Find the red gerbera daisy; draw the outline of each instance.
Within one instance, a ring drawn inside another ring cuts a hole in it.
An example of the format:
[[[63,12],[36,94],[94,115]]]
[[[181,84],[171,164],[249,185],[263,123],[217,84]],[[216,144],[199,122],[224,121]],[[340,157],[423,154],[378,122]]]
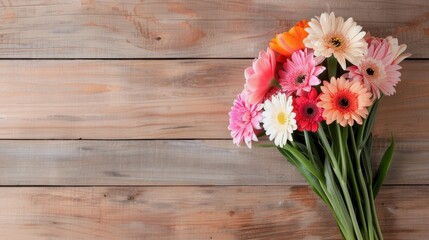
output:
[[[294,106],[294,111],[296,114],[296,118],[299,131],[307,131],[316,132],[318,128],[318,123],[323,120],[322,113],[322,108],[318,107],[317,103],[319,100],[317,90],[313,87],[310,92],[303,92],[301,96],[296,98],[293,104]]]

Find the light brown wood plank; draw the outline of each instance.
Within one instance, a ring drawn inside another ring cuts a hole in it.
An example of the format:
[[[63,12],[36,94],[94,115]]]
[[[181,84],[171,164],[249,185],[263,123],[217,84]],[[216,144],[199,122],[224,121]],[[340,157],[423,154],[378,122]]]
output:
[[[133,61],[70,60],[58,61],[48,60],[34,61],[28,60],[0,61],[0,138],[7,139],[159,139],[184,138],[188,139],[229,138],[228,123],[228,114],[234,98],[242,90],[244,82],[243,69],[250,64],[253,60],[161,60]],[[429,137],[428,113],[429,71],[429,61],[407,61],[403,63],[402,81],[398,86],[396,95],[384,99],[378,114],[378,121],[374,133],[377,137],[388,138],[392,134],[398,138],[417,138],[421,139]]]
[[[0,185],[308,185],[303,178],[274,148],[255,148],[251,150],[234,146],[231,141],[225,140],[168,141],[162,140],[133,141],[0,141]],[[386,180],[386,184],[429,184],[429,141],[398,140],[392,166]],[[380,161],[383,153],[387,146],[387,141],[377,140],[374,145],[374,166]]]
[[[409,62],[405,63],[403,67],[401,80],[396,89],[396,94],[390,97],[384,97],[380,105],[374,130],[375,137],[379,137],[388,138],[392,135],[396,138],[423,139],[429,139],[429,82],[429,78],[426,72],[429,68],[429,61],[424,61],[420,63]]]
[[[151,187],[95,188],[0,188],[0,234],[9,240],[22,239],[44,240],[51,239],[172,239],[178,240],[199,239],[227,240],[244,239],[341,239],[330,212],[315,195],[307,187],[248,186],[250,187]],[[425,239],[429,234],[429,221],[428,208],[429,187],[387,187],[382,190],[377,201],[379,216],[385,239]]]
[[[428,1],[410,0],[405,3],[399,0],[391,1],[374,0],[358,1],[349,0],[345,1],[326,0],[292,1],[262,0],[249,2],[244,0],[211,1],[175,0],[161,1],[109,0],[83,0],[79,1],[59,0],[2,0],[0,4],[0,57],[5,58],[150,58],[215,57],[228,58],[255,57],[260,49],[266,48],[268,41],[277,33],[286,31],[298,20],[319,15],[324,11],[335,11],[337,15],[354,18],[364,29],[382,37],[389,35],[397,36],[401,42],[408,43],[410,51],[415,58],[429,58],[429,43],[428,30],[429,24]]]
[[[49,61],[0,61],[0,117],[0,138],[94,138],[98,139],[113,138],[133,139],[148,138],[193,138],[228,137],[228,110],[242,80],[243,61],[227,60],[188,60],[166,61]],[[230,75],[236,70],[234,77]]]
[[[134,185],[232,185],[302,183],[302,179],[297,172],[292,169],[287,162],[280,157],[276,149],[256,149],[252,151],[245,148],[238,148],[229,141],[224,140],[202,141],[180,141],[176,140],[168,141],[157,140],[139,141],[36,141],[0,141],[0,185]]]

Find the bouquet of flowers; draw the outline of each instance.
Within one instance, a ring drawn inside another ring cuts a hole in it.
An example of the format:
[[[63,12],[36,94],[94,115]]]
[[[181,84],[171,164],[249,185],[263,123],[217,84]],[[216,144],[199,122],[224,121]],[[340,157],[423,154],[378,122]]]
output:
[[[236,97],[230,112],[229,128],[234,143],[239,145],[244,141],[249,148],[261,136],[266,135],[274,144],[267,144],[263,146],[275,146],[278,150],[305,178],[314,191],[332,211],[344,239],[383,239],[375,207],[374,201],[390,166],[394,148],[393,138],[382,159],[377,171],[373,173],[371,159],[372,136],[371,131],[379,104],[384,95],[390,96],[395,93],[395,87],[400,80],[400,62],[411,55],[404,53],[406,45],[399,45],[397,39],[390,36],[386,38],[375,37],[362,31],[362,27],[356,24],[352,18],[345,20],[341,17],[336,17],[334,13],[324,13],[319,17],[315,17],[309,21],[303,20],[299,22],[288,31],[277,35],[270,41],[267,51],[261,51],[251,66],[244,70],[245,80],[244,90]]]

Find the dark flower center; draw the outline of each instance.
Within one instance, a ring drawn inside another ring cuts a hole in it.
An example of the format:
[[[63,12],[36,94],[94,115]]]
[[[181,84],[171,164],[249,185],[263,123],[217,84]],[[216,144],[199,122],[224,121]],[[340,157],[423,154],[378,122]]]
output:
[[[371,76],[374,75],[375,71],[371,68],[367,68],[366,71],[367,74]]]
[[[296,83],[299,84],[303,83],[306,77],[306,75],[299,75],[296,79]]]
[[[338,48],[342,45],[342,41],[341,39],[337,37],[334,37],[330,39],[330,44],[335,47]]]
[[[314,109],[310,107],[306,109],[307,116],[308,115],[312,115],[314,113]]]
[[[349,106],[349,100],[346,98],[341,98],[339,101],[339,106],[343,108],[344,109],[348,108]]]

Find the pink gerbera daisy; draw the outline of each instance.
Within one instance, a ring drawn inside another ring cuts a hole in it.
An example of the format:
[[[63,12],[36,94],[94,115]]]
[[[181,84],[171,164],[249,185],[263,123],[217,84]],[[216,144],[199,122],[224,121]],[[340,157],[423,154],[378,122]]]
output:
[[[392,53],[394,55],[393,59],[393,63],[395,64],[399,64],[401,62],[406,58],[410,57],[412,55],[409,53],[404,53],[407,48],[407,44],[403,44],[399,45],[398,40],[397,38],[393,38],[392,36],[389,36],[385,38],[389,45],[389,49]],[[385,39],[377,37],[373,36],[368,32],[366,37],[365,35],[365,39],[369,45],[374,41],[376,42],[373,44],[382,44],[380,43]]]
[[[272,50],[268,48],[266,52],[261,50],[257,59],[255,59],[252,66],[245,69],[245,75],[246,81],[245,88],[248,93],[247,99],[251,104],[255,104],[260,103],[264,100],[265,96],[270,89],[274,86],[277,80],[275,78],[276,62],[276,58],[275,54]]]
[[[271,88],[266,94],[263,100],[264,103],[267,100],[271,100],[272,96],[277,95],[280,91],[281,93],[281,89],[277,87],[275,87],[275,86]]]
[[[235,100],[228,115],[230,116],[228,129],[231,131],[231,135],[233,139],[233,143],[238,146],[244,141],[249,148],[251,148],[251,141],[258,141],[255,131],[261,129],[260,123],[262,119],[262,113],[261,115],[262,105],[260,104],[251,104],[246,101],[246,93],[244,90]]]
[[[298,130],[301,131],[307,131],[316,132],[318,128],[318,123],[323,120],[322,114],[323,110],[317,106],[318,99],[319,101],[317,90],[313,87],[309,93],[305,92],[299,97],[295,98],[293,104],[296,115],[295,119],[297,120]]]
[[[358,65],[347,68],[348,72],[348,78],[362,82],[366,88],[372,92],[374,97],[380,98],[382,92],[384,95],[393,95],[395,92],[395,87],[400,80],[401,73],[398,71],[402,68],[394,62],[396,57],[389,48],[389,44],[387,40],[384,39],[380,41],[376,40],[371,41],[368,49],[368,53]]]
[[[279,83],[282,87],[282,90],[289,94],[293,94],[296,90],[297,95],[301,95],[302,91],[310,92],[311,86],[315,86],[321,83],[320,79],[317,76],[325,70],[325,67],[321,66],[317,66],[317,63],[312,53],[313,52],[307,53],[307,49],[297,51],[292,54],[291,59],[289,59],[283,64],[284,71],[282,70],[279,71]]]
[[[342,77],[337,79],[333,76],[330,82],[325,80],[321,88],[320,101],[317,105],[323,108],[323,116],[326,120],[327,125],[335,121],[344,127],[348,125],[353,126],[355,120],[358,124],[362,124],[362,118],[366,118],[368,114],[368,107],[372,104],[371,93],[358,81],[351,82]]]

